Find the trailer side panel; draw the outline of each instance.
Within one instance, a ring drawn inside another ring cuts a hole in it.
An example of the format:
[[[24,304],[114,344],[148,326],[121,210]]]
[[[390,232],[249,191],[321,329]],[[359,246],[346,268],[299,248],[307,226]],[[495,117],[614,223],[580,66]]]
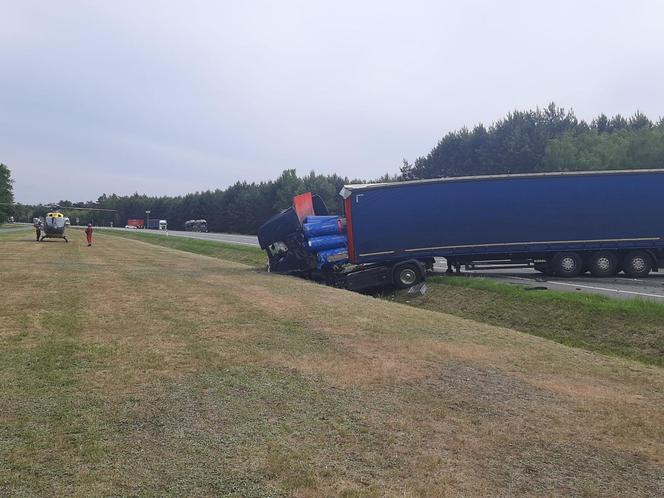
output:
[[[362,263],[421,257],[485,254],[524,253],[614,247],[664,247],[664,210],[662,206],[664,195],[664,172],[623,172],[476,178],[376,185],[350,189],[346,202],[346,216],[352,219],[352,260]]]

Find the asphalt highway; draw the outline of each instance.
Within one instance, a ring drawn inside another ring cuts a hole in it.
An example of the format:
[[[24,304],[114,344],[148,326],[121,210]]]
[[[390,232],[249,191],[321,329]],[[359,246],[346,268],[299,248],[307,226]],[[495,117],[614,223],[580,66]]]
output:
[[[236,244],[255,246],[259,247],[257,237],[253,236],[233,234],[212,233],[177,231],[169,230],[168,233],[172,235],[207,240]]]
[[[589,275],[584,275],[571,279],[544,276],[540,273],[530,269],[496,270],[483,270],[462,271],[460,276],[473,277],[482,277],[501,282],[532,288],[534,292],[541,289],[597,294],[620,299],[629,299],[638,298],[664,302],[664,270],[659,273],[653,273],[644,279],[633,279],[621,275],[611,278],[596,278]],[[253,236],[231,234],[190,232],[169,230],[168,235],[187,237],[229,243],[254,246],[258,246],[257,238]],[[446,271],[445,259],[438,259],[433,270],[441,273]],[[119,230],[131,230],[122,228],[115,228]]]
[[[220,242],[253,246],[259,247],[258,241],[256,236],[252,236],[235,234],[213,233],[181,231],[174,230],[160,231],[154,231],[150,230],[149,232],[154,232],[171,235],[205,240],[210,240]],[[112,230],[135,231],[138,229],[129,229],[116,227]],[[110,228],[104,227],[105,230]]]
[[[488,270],[461,271],[460,276],[473,277],[481,277],[505,283],[517,285],[537,291],[547,289],[561,291],[596,294],[619,299],[632,299],[637,298],[655,301],[664,302],[664,269],[658,273],[653,272],[648,277],[640,279],[630,278],[621,274],[610,278],[597,278],[587,274],[574,278],[549,277],[531,269],[495,270]],[[435,271],[445,271],[446,267],[443,262],[435,266]]]

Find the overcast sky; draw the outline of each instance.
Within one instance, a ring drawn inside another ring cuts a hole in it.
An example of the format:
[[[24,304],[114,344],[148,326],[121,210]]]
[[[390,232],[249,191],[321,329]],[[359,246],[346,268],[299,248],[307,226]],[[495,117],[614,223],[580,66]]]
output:
[[[426,154],[447,131],[481,122],[490,123],[512,110],[542,107],[552,100],[588,120],[599,113],[628,115],[639,109],[654,120],[664,114],[664,1],[387,1],[146,1],[56,1],[0,0],[0,160],[13,170],[16,199],[24,203],[95,199],[102,193],[176,194],[225,187],[237,181],[275,178],[285,168],[368,178],[398,171],[401,161]]]

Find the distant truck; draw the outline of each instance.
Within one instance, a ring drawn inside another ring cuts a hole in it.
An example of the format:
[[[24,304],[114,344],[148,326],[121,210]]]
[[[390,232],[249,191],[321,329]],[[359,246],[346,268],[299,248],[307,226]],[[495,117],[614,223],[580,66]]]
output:
[[[189,220],[185,222],[184,227],[185,231],[200,232],[208,232],[208,227],[206,219],[200,219],[198,220]]]
[[[167,220],[159,219],[154,219],[150,218],[152,219],[147,220],[147,229],[160,230],[167,230]]]
[[[296,199],[296,205],[276,215],[258,229],[259,246],[267,252],[271,271],[305,276],[350,289],[356,290],[390,284],[405,288],[423,281],[435,258],[446,258],[449,269],[502,268],[531,267],[547,275],[574,277],[586,271],[597,277],[610,277],[621,271],[633,278],[644,277],[664,265],[664,217],[661,212],[664,170],[633,170],[629,171],[574,172],[447,178],[407,182],[347,185],[341,191],[345,242],[333,251],[316,237],[306,237],[320,216],[327,216],[327,209],[320,198],[312,195],[310,203]]]
[[[143,229],[144,227],[144,220],[142,219],[128,219],[127,223],[127,227],[133,227],[137,229]]]

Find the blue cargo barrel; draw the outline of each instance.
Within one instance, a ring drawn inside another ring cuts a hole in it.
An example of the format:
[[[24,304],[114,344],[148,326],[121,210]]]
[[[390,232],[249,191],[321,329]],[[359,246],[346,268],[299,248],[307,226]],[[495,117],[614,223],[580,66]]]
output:
[[[324,236],[314,237],[307,239],[307,246],[310,252],[316,252],[327,249],[331,249],[335,248],[346,247],[347,239],[346,235],[326,235]]]
[[[327,221],[331,220],[335,220],[339,218],[339,216],[335,215],[309,215],[311,216],[307,216],[304,220],[304,223],[318,223]]]
[[[326,235],[333,235],[345,233],[346,223],[345,219],[336,217],[332,219],[320,222],[304,223],[303,226],[303,230],[306,237],[310,238],[310,237]]]
[[[334,265],[339,265],[344,264],[348,262],[348,250],[344,247],[324,250],[317,253],[317,265],[318,269],[322,269],[324,267]]]

